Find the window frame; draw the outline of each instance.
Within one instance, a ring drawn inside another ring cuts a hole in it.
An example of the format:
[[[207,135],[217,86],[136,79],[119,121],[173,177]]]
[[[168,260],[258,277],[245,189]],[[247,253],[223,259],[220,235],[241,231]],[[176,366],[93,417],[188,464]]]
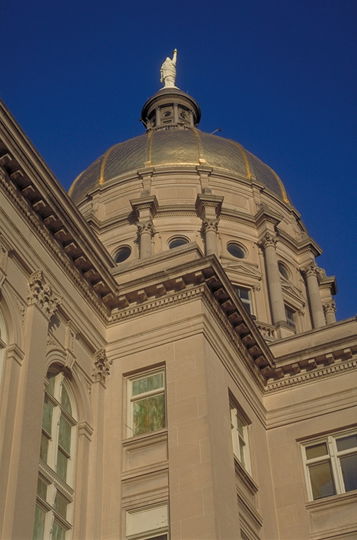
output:
[[[254,304],[253,300],[253,296],[252,287],[235,283],[233,286],[236,294],[243,304],[244,307],[246,311],[250,316],[254,316],[255,314]],[[249,299],[241,298],[240,293],[239,295],[238,289],[242,289],[248,291],[248,293]],[[249,309],[246,308],[246,306],[249,306]]]
[[[307,440],[301,443],[301,451],[308,497],[308,501],[319,501],[330,497],[334,497],[351,492],[356,492],[357,488],[354,490],[345,490],[345,483],[341,466],[341,462],[340,458],[347,455],[357,455],[357,445],[346,450],[338,450],[336,441],[340,439],[353,435],[357,435],[357,427],[333,433]],[[331,468],[331,479],[334,485],[335,493],[331,495],[322,496],[314,498],[310,470],[310,466],[319,463],[329,463]],[[321,444],[326,444],[327,454],[313,458],[307,458],[306,451],[307,448],[315,446]]]
[[[296,333],[297,331],[297,310],[289,304],[285,302],[284,303],[284,308],[286,320],[288,327]],[[291,311],[292,317],[288,317],[288,316],[289,311],[290,313]]]
[[[144,436],[161,431],[167,427],[167,414],[166,391],[166,370],[164,364],[156,367],[142,370],[134,373],[134,374],[126,376],[126,407],[127,411],[126,418],[127,416],[126,427],[126,438],[131,439],[131,438]],[[142,399],[163,394],[164,406],[164,425],[156,430],[146,431],[139,434],[134,434],[134,403]],[[159,373],[163,373],[163,385],[159,388],[147,392],[143,392],[134,396],[132,395],[133,382]]]
[[[74,467],[77,445],[77,435],[78,417],[75,400],[68,379],[61,370],[50,368],[47,376],[43,402],[43,411],[45,411],[46,399],[52,408],[50,419],[50,432],[45,429],[43,414],[41,429],[41,442],[44,435],[48,441],[46,459],[40,455],[35,511],[33,538],[42,538],[36,535],[36,517],[38,511],[43,513],[43,526],[42,539],[50,538],[56,521],[62,527],[66,539],[72,528],[74,493],[73,487],[74,481]],[[60,443],[60,422],[62,415],[71,426],[70,437],[70,450],[66,450]],[[58,454],[64,450],[67,459],[65,480],[58,470]],[[65,516],[56,505],[57,494],[66,500]],[[64,388],[70,405],[71,413],[62,402],[63,394],[62,394]],[[49,390],[50,381],[49,375],[54,377],[53,391]],[[43,493],[39,487],[41,482],[46,485]]]
[[[229,404],[230,416],[231,436],[233,453],[234,457],[239,463],[246,473],[252,475],[250,449],[250,431],[249,427],[251,423],[246,415],[234,399],[230,396]],[[243,428],[240,432],[239,425]]]

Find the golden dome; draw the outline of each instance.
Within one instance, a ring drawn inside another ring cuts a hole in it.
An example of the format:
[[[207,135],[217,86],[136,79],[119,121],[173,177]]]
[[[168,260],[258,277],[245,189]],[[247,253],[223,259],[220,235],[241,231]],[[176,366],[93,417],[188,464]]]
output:
[[[165,166],[206,166],[212,168],[214,172],[227,174],[235,179],[243,178],[261,185],[287,203],[288,198],[282,181],[271,168],[235,141],[201,131],[195,127],[200,117],[199,107],[192,97],[177,89],[163,89],[145,103],[142,113],[142,120],[148,129],[147,133],[114,145],[77,177],[68,192],[75,202],[80,202],[88,193],[112,180],[136,175],[138,170],[150,167],[155,169]]]

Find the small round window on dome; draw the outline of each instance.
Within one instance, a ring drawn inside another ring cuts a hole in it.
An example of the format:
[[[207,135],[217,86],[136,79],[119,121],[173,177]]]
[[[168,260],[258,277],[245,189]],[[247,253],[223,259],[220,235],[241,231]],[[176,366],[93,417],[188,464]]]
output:
[[[169,248],[172,249],[189,243],[189,241],[187,238],[183,237],[175,237],[169,241]]]
[[[114,259],[116,263],[121,263],[128,259],[131,254],[131,248],[128,246],[123,246],[119,248],[116,254]]]
[[[285,279],[289,279],[290,277],[290,273],[288,269],[284,263],[280,261],[278,263],[278,268],[280,273]]]
[[[230,254],[235,257],[238,258],[242,259],[245,258],[246,254],[245,250],[239,244],[232,242],[227,245],[227,249]]]

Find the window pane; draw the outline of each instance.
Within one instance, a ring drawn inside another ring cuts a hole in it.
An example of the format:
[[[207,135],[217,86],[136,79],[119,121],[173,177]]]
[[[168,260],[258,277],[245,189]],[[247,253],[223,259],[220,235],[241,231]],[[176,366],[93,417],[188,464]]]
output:
[[[306,448],[306,455],[307,459],[317,458],[318,457],[328,455],[327,447],[327,443],[320,443],[322,444],[317,444]]]
[[[51,434],[52,415],[53,411],[53,405],[50,401],[47,395],[45,395],[43,410],[43,416],[42,425],[45,430],[50,434]]]
[[[47,493],[47,485],[45,481],[40,478],[38,479],[37,490],[37,495],[45,501],[46,501]]]
[[[330,462],[324,462],[311,465],[309,467],[310,476],[311,480],[311,484],[313,495],[313,499],[316,499],[330,496],[336,494],[336,492],[333,480]]]
[[[165,425],[165,405],[164,394],[161,394],[135,401],[133,404],[133,435],[138,435],[144,433],[154,431],[163,428]]]
[[[43,540],[44,533],[45,517],[45,512],[42,508],[37,505],[36,504],[35,514],[35,518],[33,534],[33,540]]]
[[[71,425],[68,421],[64,416],[63,413],[60,418],[59,433],[59,444],[63,449],[67,451],[68,455],[70,453],[71,433]]]
[[[69,502],[59,491],[57,491],[54,504],[55,511],[64,518],[66,519],[67,511],[67,506]]]
[[[57,474],[65,481],[66,481],[67,473],[67,469],[68,459],[66,455],[59,449],[58,448],[57,461],[57,466],[56,471],[57,469]]]
[[[357,447],[357,434],[356,434],[348,436],[344,437],[343,437],[336,440],[337,448],[339,451],[346,450],[352,448]]]
[[[242,299],[250,300],[249,295],[250,290],[246,288],[241,287],[237,287],[237,290],[238,296]]]
[[[47,462],[48,449],[49,441],[48,437],[42,432],[41,438],[40,457],[44,462]]]
[[[245,443],[240,439],[239,440],[240,456],[238,456],[240,461],[244,468],[245,468],[244,450]]]
[[[55,374],[52,373],[47,375],[48,379],[48,384],[46,388],[46,390],[49,394],[54,395],[55,379]]]
[[[67,392],[65,387],[63,386],[62,385],[61,400],[61,404],[64,410],[66,410],[71,416],[72,414],[72,410],[70,400]]]
[[[357,489],[357,454],[351,454],[353,455],[348,455],[340,457],[341,466],[345,487],[345,491],[351,491]]]
[[[66,530],[63,527],[59,522],[55,520],[53,524],[52,535],[52,540],[65,540],[65,534]]]
[[[163,388],[163,372],[158,373],[135,380],[132,383],[132,395],[134,396],[146,392],[158,389]]]

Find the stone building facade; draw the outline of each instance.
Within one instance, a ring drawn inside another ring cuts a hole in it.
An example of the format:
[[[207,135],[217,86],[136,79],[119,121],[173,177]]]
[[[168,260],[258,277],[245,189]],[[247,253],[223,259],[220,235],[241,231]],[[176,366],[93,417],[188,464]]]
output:
[[[356,382],[357,319],[335,322],[335,280],[315,264],[321,250],[307,232],[277,173],[238,143],[199,131],[200,110],[194,99],[175,87],[162,89],[145,103],[141,114],[147,133],[113,146],[74,181],[67,195],[3,104],[0,111],[0,539],[173,540],[243,539],[256,540],[344,540],[357,538],[357,386]]]

